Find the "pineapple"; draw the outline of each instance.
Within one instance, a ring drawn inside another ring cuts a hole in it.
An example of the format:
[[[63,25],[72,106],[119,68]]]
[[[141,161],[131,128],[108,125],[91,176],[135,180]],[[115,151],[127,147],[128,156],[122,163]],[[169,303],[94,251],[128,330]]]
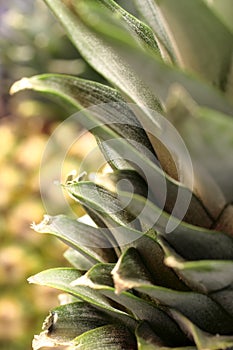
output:
[[[91,66],[107,80],[112,87],[70,76],[46,74],[23,79],[12,86],[11,93],[29,89],[54,96],[67,105],[71,113],[79,111],[78,119],[95,137],[110,170],[97,174],[94,181],[70,175],[63,187],[72,198],[83,206],[87,213],[84,220],[72,219],[65,215],[45,216],[41,223],[32,227],[37,231],[54,235],[69,246],[65,256],[74,267],[50,269],[29,278],[30,282],[62,290],[61,305],[51,311],[44,323],[42,333],[33,339],[34,350],[44,347],[68,347],[72,349],[127,350],[179,349],[233,349],[233,222],[232,217],[233,181],[233,114],[232,17],[233,5],[231,0],[135,0],[135,12],[140,16],[141,21],[111,0],[82,1],[76,0],[45,0],[64,27],[75,46]]]

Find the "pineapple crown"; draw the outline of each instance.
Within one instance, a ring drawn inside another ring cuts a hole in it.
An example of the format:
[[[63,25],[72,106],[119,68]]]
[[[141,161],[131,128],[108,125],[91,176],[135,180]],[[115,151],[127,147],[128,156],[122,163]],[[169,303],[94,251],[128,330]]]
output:
[[[78,113],[78,121],[92,133],[111,170],[104,174],[97,174],[94,182],[70,175],[63,187],[72,198],[83,206],[88,215],[88,221],[72,219],[66,215],[45,216],[43,222],[32,227],[39,232],[52,234],[70,246],[64,256],[75,267],[46,270],[30,278],[30,282],[53,287],[66,293],[61,299],[63,305],[53,310],[44,323],[43,332],[33,340],[34,350],[46,346],[69,346],[73,349],[129,349],[147,350],[176,348],[205,350],[229,349],[233,347],[233,243],[232,200],[233,196],[232,177],[233,172],[232,143],[233,128],[232,87],[232,22],[230,14],[233,8],[231,1],[183,0],[135,0],[134,12],[145,20],[142,22],[112,0],[80,1],[45,0],[62,24],[74,44],[87,62],[114,87],[66,75],[46,74],[23,79],[12,86],[11,93],[29,89],[50,95],[66,105],[70,113]],[[134,190],[129,191],[129,182]]]

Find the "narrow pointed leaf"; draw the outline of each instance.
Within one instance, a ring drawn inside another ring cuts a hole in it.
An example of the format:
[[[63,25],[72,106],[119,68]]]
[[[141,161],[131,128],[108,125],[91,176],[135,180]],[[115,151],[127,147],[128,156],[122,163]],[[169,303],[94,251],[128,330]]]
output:
[[[189,289],[179,278],[174,272],[173,270],[164,264],[165,255],[163,250],[160,244],[153,238],[148,236],[148,232],[142,236],[136,240],[135,240],[125,247],[125,248],[129,247],[133,247],[139,252],[140,256],[143,261],[146,268],[150,274],[153,278],[153,282],[157,285],[163,286],[168,288],[172,288],[176,290],[182,290],[184,291]]]
[[[45,1],[63,25],[74,44],[83,56],[95,70],[104,76],[114,85],[124,92],[134,102],[154,108],[158,108],[158,103],[156,98],[150,93],[145,85],[132,72],[129,65],[125,64],[124,62],[118,54],[117,50],[112,49],[109,45],[85,26],[77,15],[72,12],[67,5],[58,0],[45,0]]]
[[[129,13],[116,3],[115,1],[111,0],[98,0],[99,3],[103,6],[111,11],[115,16],[117,20],[121,19],[122,21],[122,25],[125,25],[133,36],[146,48],[150,48],[156,50],[154,51],[158,51],[158,49],[152,30],[144,23]],[[78,5],[78,1],[73,2]]]
[[[194,289],[196,288],[203,292],[207,293],[222,289],[227,287],[233,283],[233,261],[206,260],[200,261],[181,262],[171,255],[166,258],[165,263],[169,266],[177,271],[179,276],[184,280],[189,282],[189,283]]]
[[[222,350],[231,348],[233,345],[233,336],[219,336],[219,334],[213,336],[205,332],[204,332],[186,318],[181,315],[175,311],[171,312],[173,316],[180,324],[183,329],[191,334],[197,346],[198,350],[208,349],[213,350],[217,350],[222,349]]]
[[[130,37],[126,30],[123,41],[120,36],[112,35],[111,31],[107,29],[107,21],[104,25],[104,34],[101,28],[101,23],[98,23],[98,26],[94,23],[83,17],[82,19],[92,30],[97,32],[99,37],[111,46],[111,48],[117,50],[121,58],[128,63],[138,77],[147,84],[154,95],[157,96],[162,104],[166,104],[166,100],[168,95],[169,90],[173,84],[178,84],[184,87],[196,102],[201,106],[209,107],[233,116],[233,110],[232,105],[229,100],[216,89],[198,78],[176,68],[166,64],[156,55],[148,51],[146,52],[141,50]],[[81,12],[79,16],[83,16]]]
[[[133,248],[130,248],[124,252],[118,261],[115,267],[112,271],[113,278],[116,291],[117,294],[121,293],[123,290],[127,290],[135,287],[141,284],[148,283],[152,282],[152,278],[144,265],[141,259],[140,255],[137,250]]]
[[[158,42],[158,45],[163,56],[165,60],[169,60],[175,62],[176,60],[176,55],[170,38],[168,35],[166,25],[161,15],[159,8],[154,0],[134,0],[139,10],[142,14],[146,21],[150,26],[153,30],[155,35]]]
[[[94,82],[85,80],[71,76],[58,74],[44,74],[28,78],[24,78],[15,83],[11,89],[11,94],[27,89],[29,89],[48,94],[59,99],[60,103],[62,100],[68,107],[69,111],[73,113],[78,111],[84,108],[88,108],[101,124],[106,124],[119,135],[130,142],[133,142],[134,147],[150,159],[154,159],[155,157],[154,151],[144,130],[134,114],[118,92],[110,87]],[[94,127],[94,126],[89,131],[94,132]],[[76,121],[79,122],[79,118],[77,115]]]
[[[102,140],[102,145],[109,145],[117,151],[121,158],[127,158],[128,162],[135,167],[141,176],[145,176],[149,186],[153,192],[158,202],[163,208],[166,203],[166,210],[173,211],[175,216],[184,216],[183,207],[186,202],[191,202],[185,217],[186,221],[208,227],[212,224],[212,219],[198,198],[193,195],[190,189],[178,183],[160,169],[153,161],[155,158],[148,145],[148,138],[144,144],[140,135],[138,139],[135,133],[135,129],[131,127],[135,120],[133,116],[128,121],[121,119],[122,123],[118,124],[117,132],[120,126],[122,130],[127,130],[125,123],[130,125],[129,132],[122,134],[123,138],[119,138],[119,134],[111,129],[111,126],[117,125],[117,119],[110,119],[110,127],[108,122],[109,116],[113,117],[116,110],[108,104],[107,109],[99,105],[93,109],[94,115],[90,115],[90,111],[83,111],[76,120],[92,131],[94,135]],[[68,78],[68,88],[59,77],[41,76],[25,80],[16,84],[13,90],[18,91],[25,88],[28,88],[45,93],[54,94],[66,100],[71,101],[79,110],[81,107],[79,102],[70,97],[70,78]],[[115,114],[121,118],[125,114],[123,112]],[[106,117],[106,119],[100,120],[101,115]],[[133,136],[132,144],[128,143]],[[166,200],[166,188],[168,197]],[[76,85],[73,79],[72,84]],[[138,129],[138,123],[135,128]],[[153,182],[153,186],[149,185]],[[156,190],[160,187],[160,191]]]
[[[72,345],[72,340],[85,332],[107,324],[112,321],[110,317],[86,303],[82,302],[77,302],[54,308],[46,319],[43,325],[43,332],[39,336],[35,336],[33,342],[33,349],[40,349],[43,345],[49,344],[53,344],[54,347],[60,345]]]
[[[126,209],[139,218],[141,219],[139,220],[149,227],[155,227],[156,230],[161,233],[164,238],[175,251],[182,257],[187,260],[233,260],[233,240],[231,236],[219,231],[209,230],[181,222],[174,218],[163,212],[150,201],[138,195],[130,195],[125,192],[121,192],[119,197],[123,203],[128,202],[128,198],[132,199]],[[172,225],[174,221],[174,227],[171,233],[166,233],[166,224],[170,218]]]
[[[105,236],[106,234],[106,230],[102,230],[89,225],[87,225],[76,220],[68,218],[67,216],[61,215],[53,216],[45,215],[44,220],[39,224],[33,226],[34,230],[40,233],[49,233],[54,235],[67,244],[76,250],[92,263],[94,263],[106,261],[113,262],[117,259],[114,251],[110,249],[103,249],[110,246],[110,243]]]
[[[207,296],[202,294],[191,292],[179,292],[156,286],[145,285],[140,287],[136,287],[137,291],[147,294],[155,300],[164,305],[168,307],[173,308],[181,313],[188,318],[194,323],[205,331],[214,334],[218,333],[224,335],[231,334],[233,330],[233,320],[227,312],[221,307]]]
[[[71,268],[57,268],[43,271],[29,278],[28,281],[31,283],[47,286],[58,289],[64,292],[69,293],[74,296],[76,296],[80,299],[101,310],[109,315],[133,328],[136,326],[136,321],[131,317],[125,313],[119,310],[112,307],[109,302],[107,298],[101,295],[97,291],[85,286],[72,286],[71,283],[75,280],[82,276],[78,270]]]
[[[84,256],[76,250],[72,248],[68,248],[63,255],[73,267],[77,268],[78,270],[85,271],[89,270],[95,263],[90,261],[90,259]]]
[[[228,29],[202,0],[190,1],[182,0],[175,2],[172,0],[155,0],[165,20],[171,37],[177,52],[177,56],[181,66],[191,71],[197,72],[203,78],[225,91],[227,83],[227,76],[229,72],[233,46],[233,36]]]
[[[151,326],[154,330],[155,334],[163,340],[164,344],[171,345],[175,344],[178,345],[183,345],[187,344],[187,338],[181,331],[175,322],[169,316],[166,312],[165,308],[161,309],[158,305],[153,304],[150,302],[138,297],[131,293],[127,292],[123,292],[117,296],[114,288],[108,285],[102,285],[103,279],[95,270],[94,266],[91,271],[87,273],[85,277],[80,278],[74,283],[77,285],[91,286],[91,288],[98,290],[101,294],[107,297],[122,306],[126,308],[138,320],[142,319],[147,321]],[[104,274],[109,273],[107,265]],[[97,265],[97,271],[100,269]],[[103,271],[105,266],[102,266]]]
[[[112,350],[137,350],[136,342],[135,337],[131,334],[127,328],[123,326],[111,325],[106,325],[108,326],[103,326],[95,329],[85,333],[74,340],[74,344],[73,349],[76,350],[101,350],[105,349]]]

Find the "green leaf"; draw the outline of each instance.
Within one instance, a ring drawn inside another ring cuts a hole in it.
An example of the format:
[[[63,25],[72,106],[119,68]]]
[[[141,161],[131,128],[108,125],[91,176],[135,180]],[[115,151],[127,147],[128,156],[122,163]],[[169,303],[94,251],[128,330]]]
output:
[[[56,308],[51,311],[49,315],[46,319],[43,325],[43,332],[39,336],[35,336],[33,342],[33,348],[36,350],[47,345],[53,345],[53,347],[60,345],[71,345],[73,339],[85,332],[107,324],[113,320],[107,315],[88,304],[84,302],[77,302],[75,303],[67,304]]]
[[[115,20],[119,22],[120,19],[123,25],[128,28],[130,32],[145,48],[149,48],[153,49],[157,52],[158,48],[152,31],[146,24],[139,20],[117,4],[115,1],[109,0],[98,0],[97,2],[99,3],[107,9],[111,11],[114,15]],[[75,1],[74,2],[74,3],[77,7],[80,2],[76,1]]]
[[[177,259],[172,253],[166,257],[165,264],[174,269],[183,280],[194,289],[196,289],[204,293],[211,292],[222,289],[227,287],[233,283],[233,261],[206,260],[184,262]]]
[[[97,71],[109,80],[112,84],[116,86],[128,96],[133,102],[153,108],[158,109],[158,104],[157,99],[149,92],[146,85],[139,79],[135,75],[130,68],[130,66],[124,63],[124,62],[118,54],[117,50],[113,49],[105,42],[84,25],[78,15],[72,12],[67,5],[58,0],[45,0],[45,1],[62,24],[74,44],[85,59]]]
[[[148,187],[146,182],[137,172],[133,170],[126,169],[124,170],[120,170],[114,171],[110,173],[104,174],[100,173],[95,176],[95,183],[106,188],[108,190],[112,192],[117,194],[119,190],[120,191],[127,191],[129,192],[132,188],[132,192],[140,195],[145,197],[146,198],[148,194]]]
[[[98,291],[92,289],[86,286],[73,286],[72,282],[76,280],[82,276],[78,270],[71,268],[56,268],[43,271],[29,278],[28,281],[31,283],[47,286],[58,289],[62,291],[70,294],[88,303],[94,307],[101,310],[107,314],[134,329],[136,325],[136,321],[132,317],[121,311],[112,307],[109,302],[107,298],[99,294]]]
[[[71,247],[78,251],[82,255],[91,263],[104,262],[112,262],[116,261],[116,255],[113,249],[109,249],[110,243],[105,236],[106,234],[106,230],[101,230],[101,228],[96,228],[73,219],[68,218],[67,216],[61,215],[53,216],[45,215],[44,219],[41,223],[37,225],[33,225],[34,230],[40,233],[49,233],[57,237]]]
[[[89,279],[95,284],[107,286],[112,287],[114,287],[114,284],[113,279],[111,273],[115,265],[113,264],[97,264],[93,267],[86,273],[85,278]]]
[[[135,133],[135,128],[130,127],[131,133],[124,123],[132,125],[131,120],[134,124],[135,117],[131,116],[130,122],[125,119],[120,119],[124,126],[118,124],[117,132],[119,131],[119,126],[126,131],[122,134],[123,138],[119,138],[118,134],[110,128],[118,121],[115,119],[111,119],[111,123],[103,124],[100,116],[105,116],[104,122],[109,121],[109,104],[106,111],[103,106],[98,105],[93,111],[94,115],[89,112],[84,111],[79,115],[77,120],[103,141],[102,145],[108,145],[110,141],[111,148],[117,151],[121,158],[127,158],[128,162],[136,168],[140,175],[146,177],[149,186],[153,192],[159,205],[163,208],[166,201],[166,210],[171,211],[179,217],[184,215],[183,209],[189,205],[189,200],[192,199],[185,218],[184,219],[192,223],[208,227],[211,225],[212,221],[199,199],[194,196],[188,188],[178,183],[166,174],[154,163],[155,157],[148,147],[148,139],[141,137],[137,138],[138,133]],[[70,101],[79,109],[81,108],[79,102],[70,95],[70,84],[76,85],[76,81],[66,77],[64,83],[61,77],[41,76],[37,76],[22,81],[13,86],[13,91],[19,91],[23,89],[28,88],[45,93],[54,94],[65,100]],[[124,107],[119,115],[115,109],[110,113],[111,117],[116,116],[122,118]],[[129,143],[131,138],[133,138],[132,144]],[[168,197],[166,200],[166,188]],[[160,191],[156,190],[160,187]]]
[[[219,334],[213,336],[205,332],[204,332],[195,325],[188,319],[184,317],[180,314],[175,311],[170,312],[176,320],[185,331],[191,334],[197,346],[198,350],[208,349],[213,350],[226,349],[230,349],[233,345],[233,336],[219,336]]]
[[[150,324],[156,335],[163,340],[164,344],[171,345],[177,344],[178,345],[183,345],[187,343],[187,338],[181,331],[177,325],[170,316],[166,313],[166,308],[161,308],[157,305],[138,297],[131,293],[127,292],[123,292],[117,296],[114,288],[108,285],[101,284],[107,279],[106,277],[102,278],[101,274],[98,274],[100,266],[98,265],[92,268],[86,275],[76,280],[74,284],[78,286],[89,286],[94,289],[99,291],[100,294],[111,299],[115,302],[122,308],[122,306],[128,310],[136,319],[141,320],[146,320]],[[109,266],[101,264],[102,272],[106,276],[109,272]]]
[[[149,273],[145,267],[138,252],[135,248],[130,248],[123,253],[112,271],[113,278],[116,291],[117,295],[118,294],[125,290],[131,289],[142,284],[147,283],[151,283],[152,281],[151,277]]]
[[[27,89],[29,89],[48,94],[53,97],[55,96],[59,102],[63,101],[72,113],[80,110],[88,107],[88,111],[98,120],[99,125],[106,125],[115,132],[118,136],[123,138],[133,145],[138,151],[148,158],[154,161],[156,157],[150,142],[143,128],[133,112],[125,102],[117,91],[107,86],[98,83],[85,80],[66,75],[52,74],[44,74],[28,78],[24,78],[15,83],[11,89],[11,94]],[[108,144],[103,143],[99,143],[104,154],[116,168],[129,168],[125,160],[120,159],[120,164],[117,158],[123,158],[119,155],[115,156]],[[90,130],[96,137],[101,139],[101,135],[97,134],[94,126],[89,124]],[[82,122],[81,115],[78,115],[74,120],[77,122]]]
[[[140,219],[141,222],[149,227],[154,227],[164,238],[175,251],[183,258],[187,260],[233,260],[233,240],[231,236],[221,232],[210,230],[187,224],[174,218],[163,212],[150,201],[136,194],[132,195],[125,192],[121,192],[119,197],[123,203],[129,202],[128,200],[130,197],[130,202],[127,207],[127,210]],[[174,224],[173,231],[169,233],[166,232],[166,226],[169,219],[172,225]]]
[[[227,334],[231,334],[233,330],[233,320],[227,312],[221,307],[207,296],[202,294],[191,292],[180,292],[168,289],[161,287],[149,285],[142,285],[142,286],[134,288],[138,291],[146,294],[162,305],[164,305],[170,308],[173,308],[181,313],[202,329],[207,332],[214,334],[216,333],[225,335]]]
[[[153,331],[148,323],[143,321],[138,326],[136,330],[136,334],[138,345],[138,350],[172,350],[170,349],[177,350],[194,350],[197,348],[185,346],[187,347],[182,347],[176,348],[174,343],[170,346],[172,347],[166,347],[163,342]]]
[[[63,255],[73,267],[77,268],[78,270],[85,271],[89,270],[94,264],[94,263],[90,261],[87,257],[84,256],[76,250],[72,248],[68,248]]]
[[[211,298],[213,299],[221,305],[226,311],[229,314],[233,317],[233,284],[230,288],[218,291],[211,294]]]
[[[201,76],[211,83],[218,86],[221,90],[225,91],[227,84],[227,77],[229,73],[233,46],[233,37],[231,33],[215,15],[211,10],[202,0],[190,1],[182,0],[175,2],[172,0],[155,0],[166,22],[170,37],[172,38],[173,45],[176,49],[178,59],[181,66],[191,71],[197,72]]]
[[[126,62],[132,69],[135,75],[139,77],[150,89],[149,90],[158,98],[161,103],[165,105],[169,90],[173,84],[178,84],[183,86],[196,102],[201,106],[205,106],[228,114],[233,115],[233,109],[231,104],[218,89],[216,89],[198,78],[187,73],[173,66],[165,64],[159,57],[150,51],[144,51],[140,49],[125,30],[124,39],[121,39],[122,34],[117,36],[112,34],[111,29],[109,31],[107,19],[105,24],[97,22],[94,23],[90,21],[88,17],[83,16],[82,19],[86,24],[90,28],[97,33],[99,39],[104,41],[106,45],[108,44],[112,49],[117,51],[122,60]],[[147,104],[146,106],[153,109],[154,108]],[[81,11],[78,15],[82,16]],[[90,12],[92,9],[90,5]]]
[[[81,350],[135,350],[137,349],[135,337],[132,335],[126,327],[118,325],[106,325],[108,326],[103,326],[85,333],[74,340],[74,349]]]
[[[110,243],[107,247],[115,247],[117,252],[117,245],[121,246],[138,238],[142,235],[142,232],[132,228],[136,227],[140,229],[140,222],[128,213],[126,209],[122,207],[120,202],[115,194],[92,182],[77,182],[75,179],[66,183],[65,188],[70,196],[81,204],[96,217],[101,220],[101,223],[104,223],[102,230],[105,235],[107,236]],[[131,227],[131,230],[127,229]]]
[[[130,247],[134,247],[138,252],[146,268],[149,272],[153,279],[154,284],[177,290],[189,290],[189,288],[181,281],[173,270],[164,264],[164,259],[165,257],[164,252],[161,246],[156,239],[148,236],[148,232],[136,240],[125,246],[125,248]]]
[[[167,116],[175,126],[185,143],[190,153],[195,169],[204,165],[206,169],[216,182],[223,192],[227,202],[231,202],[233,198],[233,187],[232,183],[233,169],[233,121],[232,117],[211,109],[203,108],[198,107],[182,89],[173,88],[170,94],[168,105]],[[203,192],[203,187],[207,189],[206,195],[201,195],[202,198],[206,196],[208,201],[212,196],[211,203],[213,208],[216,201],[214,212],[218,212],[218,216],[226,203],[213,187],[213,186],[207,177],[206,185],[199,186],[198,190]],[[203,176],[200,170],[197,178],[201,183]]]
[[[156,4],[154,0],[134,0],[139,10],[145,19],[145,20],[150,26],[153,30],[155,35],[162,55],[164,59],[176,63],[176,55],[174,51],[173,45],[168,35],[166,25],[164,19],[161,15],[159,8]]]

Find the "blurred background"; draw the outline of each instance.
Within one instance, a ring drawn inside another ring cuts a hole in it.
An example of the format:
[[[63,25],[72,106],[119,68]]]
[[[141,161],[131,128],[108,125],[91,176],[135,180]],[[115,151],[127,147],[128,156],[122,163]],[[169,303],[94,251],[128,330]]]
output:
[[[0,0],[0,350],[26,350],[31,349],[31,342],[34,334],[40,332],[42,323],[49,310],[58,304],[56,290],[27,284],[28,277],[44,269],[60,266],[68,265],[63,256],[66,247],[56,239],[47,235],[40,235],[30,229],[30,225],[33,221],[37,223],[42,220],[45,209],[42,204],[39,187],[39,171],[41,158],[47,141],[54,130],[68,115],[66,111],[45,98],[31,92],[24,92],[10,98],[8,91],[13,82],[23,77],[47,72],[71,74],[94,80],[102,80],[82,59],[64,34],[63,30],[53,17],[48,9],[41,0]],[[73,169],[79,169],[80,162],[96,144],[90,133],[85,133],[71,149],[64,163],[62,173],[66,174]],[[90,158],[85,165],[88,171],[97,164]],[[73,208],[78,215],[82,215],[81,209],[77,207]],[[69,129],[65,135],[69,139]]]

